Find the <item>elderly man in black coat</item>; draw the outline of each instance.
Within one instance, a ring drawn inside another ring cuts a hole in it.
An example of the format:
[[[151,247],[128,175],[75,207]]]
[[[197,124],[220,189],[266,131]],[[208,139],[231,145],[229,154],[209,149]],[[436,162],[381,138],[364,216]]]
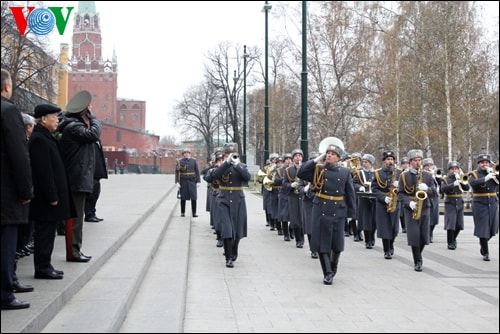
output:
[[[36,124],[29,142],[29,146],[34,192],[34,197],[30,206],[30,218],[34,223],[34,255],[35,279],[62,279],[64,272],[54,269],[51,263],[51,257],[54,246],[54,241],[58,222],[75,216],[75,209],[71,196],[64,164],[57,141],[52,134],[57,128],[59,123],[58,114],[62,109],[46,103],[35,107]]]

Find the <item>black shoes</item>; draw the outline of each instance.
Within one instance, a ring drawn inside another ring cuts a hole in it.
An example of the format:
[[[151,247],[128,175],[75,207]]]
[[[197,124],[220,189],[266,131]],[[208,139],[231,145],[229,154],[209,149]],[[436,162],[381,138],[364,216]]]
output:
[[[220,240],[217,240],[217,242],[216,246],[219,247],[223,247],[224,244],[222,239],[218,239]]]
[[[18,280],[17,280],[13,282],[12,288],[12,292],[17,293],[32,292],[34,289],[34,287],[30,285],[26,285],[21,282]]]
[[[455,250],[456,248],[456,247],[453,243],[449,243],[451,244],[448,244],[447,248],[450,250]]]
[[[299,241],[297,242],[296,243],[296,247],[299,248],[303,248],[304,242],[303,241]]]
[[[284,237],[284,241],[291,241],[290,236],[285,235]]]
[[[319,256],[317,252],[311,252],[311,258],[315,259],[319,258]]]
[[[328,273],[324,276],[323,283],[326,285],[332,285],[333,281],[333,276],[334,276],[332,272]]]
[[[483,261],[490,261],[489,254],[485,253],[483,256]]]
[[[227,261],[226,259],[226,267],[231,268],[233,268],[234,267],[233,262],[233,260],[232,259],[228,259]]]
[[[385,252],[384,254],[384,258],[389,260],[392,259],[392,256],[390,252]]]
[[[67,257],[66,261],[71,262],[81,262],[81,263],[85,262],[89,262],[91,258],[91,256],[80,255],[79,257]]]
[[[62,279],[63,277],[63,275],[61,275],[55,272],[56,271],[47,272],[43,272],[35,271],[35,273],[34,277],[37,279]]]
[[[193,213],[192,217],[196,218],[197,217],[199,216],[195,213]]]
[[[99,218],[95,216],[91,217],[87,217],[83,220],[86,222],[93,222],[95,223],[103,221],[104,219]]]
[[[422,270],[422,262],[417,262],[414,267],[414,270],[418,272],[421,272]]]
[[[15,299],[9,303],[5,304],[2,304],[1,309],[5,310],[9,310],[29,308],[30,306],[29,302],[20,300],[16,298],[17,299]]]
[[[185,217],[185,214],[183,213],[182,212],[180,216],[182,217]]]

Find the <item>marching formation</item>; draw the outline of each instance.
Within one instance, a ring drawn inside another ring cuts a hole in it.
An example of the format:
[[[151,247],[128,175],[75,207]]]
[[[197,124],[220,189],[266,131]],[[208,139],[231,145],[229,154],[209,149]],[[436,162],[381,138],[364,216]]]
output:
[[[376,168],[376,159],[372,154],[346,153],[342,142],[337,137],[327,137],[320,143],[319,152],[312,152],[306,162],[302,150],[296,149],[281,156],[276,153],[271,153],[267,164],[258,171],[258,180],[262,185],[263,208],[266,219],[266,226],[289,242],[294,239],[297,248],[304,248],[306,235],[312,259],[319,259],[323,275],[323,284],[331,285],[339,267],[340,254],[344,251],[345,239],[352,236],[355,242],[364,241],[366,249],[373,249],[377,238],[381,239],[385,259],[391,260],[395,252],[394,243],[401,229],[406,235],[407,243],[411,248],[415,272],[423,271],[423,249],[433,241],[433,231],[439,223],[439,208],[440,198],[444,199],[444,228],[447,232],[447,250],[457,249],[457,236],[464,227],[464,198],[467,192],[472,191],[472,209],[474,224],[474,235],[479,238],[480,252],[484,261],[491,261],[487,242],[498,233],[498,191],[499,165],[492,162],[489,155],[481,154],[476,159],[477,169],[464,174],[457,161],[449,161],[445,176],[429,157],[424,159],[422,150],[412,148],[397,166],[396,152],[390,150],[384,151],[381,157],[381,167]]]
[[[320,144],[318,152],[313,152],[305,159],[303,151],[299,148],[282,155],[271,153],[267,162],[258,172],[267,227],[288,242],[294,241],[297,248],[305,247],[307,243],[312,259],[319,259],[325,285],[331,285],[339,267],[340,256],[345,247],[345,240],[352,236],[355,243],[363,240],[367,250],[373,249],[377,239],[381,239],[384,259],[391,260],[395,253],[394,245],[401,229],[411,249],[415,272],[423,271],[423,249],[433,241],[433,231],[439,223],[440,197],[444,203],[444,228],[447,232],[447,250],[457,250],[457,238],[464,225],[465,194],[472,191],[472,208],[474,224],[474,235],[479,238],[480,252],[484,261],[491,261],[487,242],[498,233],[498,192],[499,164],[493,164],[489,155],[481,154],[476,159],[477,169],[463,174],[458,161],[449,161],[446,175],[435,166],[432,159],[423,157],[423,150],[411,149],[398,165],[396,153],[389,149],[381,154],[381,166],[377,168],[376,158],[373,154],[347,153],[341,140],[335,137],[327,137]],[[251,177],[246,165],[240,162],[236,143],[228,143],[216,149],[211,160],[201,173],[208,186],[206,211],[210,213],[210,223],[217,240],[216,246],[223,249],[227,268],[233,268],[238,255],[239,241],[247,236],[247,211],[244,189]],[[183,183],[183,177],[191,177],[193,183],[198,183],[196,170],[180,160],[176,177],[181,192],[189,186]],[[181,208],[181,216],[184,216],[185,203]],[[197,217],[195,204],[192,217]]]

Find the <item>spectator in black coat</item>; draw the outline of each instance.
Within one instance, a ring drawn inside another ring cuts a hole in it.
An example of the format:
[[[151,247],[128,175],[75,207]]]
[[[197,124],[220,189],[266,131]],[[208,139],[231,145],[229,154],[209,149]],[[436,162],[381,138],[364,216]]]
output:
[[[18,225],[28,224],[29,204],[33,196],[30,164],[24,125],[21,114],[10,98],[12,97],[12,80],[9,71],[1,69],[1,154],[1,238],[0,244],[1,248],[1,309],[21,309],[30,307],[29,302],[17,299],[13,293],[13,282],[15,263],[15,255],[17,244]]]
[[[42,279],[62,279],[64,273],[54,268],[51,263],[51,257],[54,246],[55,235],[58,222],[76,216],[76,211],[71,196],[64,164],[57,140],[52,134],[57,128],[59,123],[58,113],[62,110],[58,107],[47,104],[42,104],[35,107],[36,125],[29,142],[29,148],[33,179],[34,197],[30,206],[30,218],[34,223],[34,258],[35,278]]]

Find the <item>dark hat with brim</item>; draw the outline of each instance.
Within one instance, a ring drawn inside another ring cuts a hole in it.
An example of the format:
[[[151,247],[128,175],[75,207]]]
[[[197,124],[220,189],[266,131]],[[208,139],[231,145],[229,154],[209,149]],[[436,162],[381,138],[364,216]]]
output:
[[[62,110],[58,107],[54,105],[48,104],[39,104],[41,105],[37,105],[34,110],[34,117],[37,118],[41,118],[41,117],[49,114],[58,113]]]
[[[83,111],[90,105],[91,101],[91,93],[85,90],[82,90],[75,94],[70,100],[67,105],[66,110],[69,113],[79,113]]]

